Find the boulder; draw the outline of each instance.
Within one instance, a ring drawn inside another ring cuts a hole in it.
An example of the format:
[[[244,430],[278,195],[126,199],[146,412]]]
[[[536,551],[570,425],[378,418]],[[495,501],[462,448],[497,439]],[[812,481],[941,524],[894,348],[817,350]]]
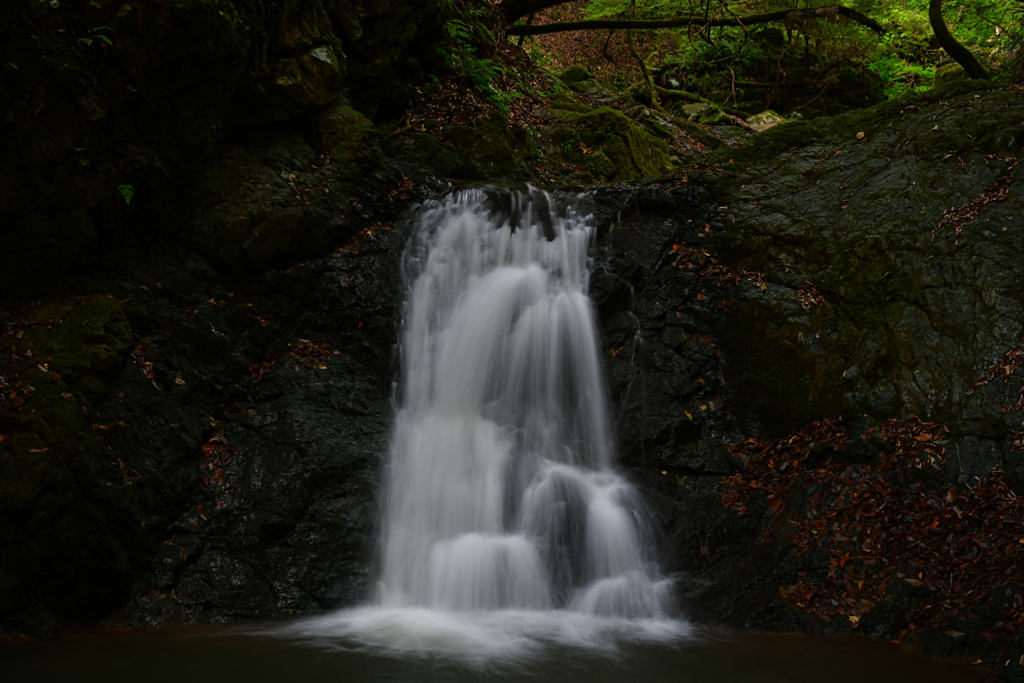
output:
[[[731,125],[732,121],[719,106],[713,104],[709,104],[696,113],[695,121],[705,125],[717,126],[724,125]]]
[[[771,110],[766,110],[748,118],[746,121],[749,126],[758,132],[763,132],[780,124],[788,122],[788,119]]]

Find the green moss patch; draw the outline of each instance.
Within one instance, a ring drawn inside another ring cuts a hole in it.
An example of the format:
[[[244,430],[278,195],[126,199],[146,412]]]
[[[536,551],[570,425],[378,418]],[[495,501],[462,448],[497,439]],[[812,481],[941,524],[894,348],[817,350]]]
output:
[[[589,172],[589,182],[625,182],[644,177],[659,177],[669,172],[674,168],[669,160],[670,152],[667,144],[642,129],[620,111],[607,107],[601,107],[584,114],[574,114],[566,112],[562,117],[567,125],[556,129],[551,136],[551,141],[557,151],[570,163],[583,164]]]
[[[105,373],[119,368],[131,342],[131,331],[120,303],[108,296],[97,296],[83,300],[84,305],[64,305],[52,306],[34,311],[29,323],[36,321],[24,330],[22,344],[36,356],[50,359],[48,370],[73,378],[93,371]],[[40,321],[55,319],[59,322],[50,329]]]

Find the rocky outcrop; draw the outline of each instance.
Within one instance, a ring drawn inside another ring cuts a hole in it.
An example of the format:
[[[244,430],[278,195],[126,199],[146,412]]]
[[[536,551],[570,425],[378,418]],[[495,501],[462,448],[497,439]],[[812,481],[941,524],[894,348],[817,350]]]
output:
[[[400,187],[394,199],[379,198],[357,219],[363,228],[330,258],[267,271],[248,286],[219,274],[202,257],[182,248],[142,257],[110,282],[91,284],[92,295],[56,299],[5,317],[5,341],[16,347],[3,380],[15,398],[3,405],[0,451],[2,570],[0,574],[0,619],[5,630],[43,636],[112,615],[120,623],[147,625],[277,616],[353,602],[367,595],[377,512],[377,486],[391,415],[392,359],[400,291],[397,259],[406,238],[397,219],[405,210]]]
[[[46,59],[24,70],[42,84],[31,96],[9,78],[3,167],[5,251],[0,283],[5,293],[33,291],[32,300],[4,299],[0,424],[0,629],[42,636],[112,615],[121,623],[153,624],[280,615],[350,602],[366,595],[376,514],[376,483],[390,416],[391,366],[399,283],[397,261],[404,239],[398,221],[412,192],[426,192],[432,181],[423,177],[418,191],[380,151],[373,123],[342,94],[363,67],[344,51],[360,51],[356,27],[386,20],[342,11],[346,29],[336,31],[333,3],[283,2],[264,15],[259,4],[166,3],[134,6],[92,2],[82,16],[61,15],[36,2],[15,12],[20,22],[38,21],[39,46],[14,38],[13,57],[68,48],[75,57],[58,83]],[[409,26],[427,7],[392,4],[407,26],[381,58],[386,66],[419,50]],[[95,22],[111,26],[69,47],[63,35]],[[363,89],[359,101],[372,109],[378,90]],[[132,184],[133,196],[118,196],[117,185]],[[44,192],[47,203],[32,203],[33,192]]]
[[[192,194],[193,182],[210,162],[255,176],[260,161],[279,162],[273,155],[283,135],[306,136],[304,116],[331,104],[340,95],[357,98],[354,107],[364,117],[397,116],[408,103],[410,88],[432,69],[444,69],[436,50],[445,11],[435,2],[364,3],[358,0],[293,0],[270,4],[241,0],[216,5],[203,1],[42,3],[31,0],[15,0],[0,31],[4,70],[0,85],[2,131],[0,151],[0,212],[4,217],[2,237],[6,248],[0,258],[0,296],[7,298],[45,289],[61,278],[108,269],[110,250],[177,240],[185,216],[215,199]],[[318,124],[314,120],[307,145],[316,143]],[[259,216],[245,216],[242,223],[260,222]],[[316,148],[315,154],[334,152],[329,148]]]
[[[477,119],[468,125],[449,125],[441,127],[435,135],[418,130],[384,143],[384,149],[390,157],[406,165],[412,165],[441,177],[472,181],[538,182],[535,164],[538,152],[535,140],[523,126],[510,126],[504,116],[495,112]]]
[[[739,149],[714,154],[705,168],[684,178],[636,187],[623,207],[623,189],[596,190],[594,200],[606,222],[602,244],[607,259],[594,275],[594,297],[604,320],[612,391],[620,406],[619,435],[624,463],[645,483],[670,542],[668,564],[681,572],[684,610],[697,620],[745,627],[870,635],[902,640],[933,656],[998,657],[1019,624],[1015,596],[1022,591],[1014,528],[999,520],[1020,518],[1018,498],[1024,491],[1017,352],[1023,333],[1020,217],[1024,208],[1015,173],[1024,138],[1022,93],[1013,89],[981,90],[963,87],[840,117],[778,126]],[[1018,651],[1004,673],[1019,681]],[[967,507],[979,510],[965,527],[961,520]]]

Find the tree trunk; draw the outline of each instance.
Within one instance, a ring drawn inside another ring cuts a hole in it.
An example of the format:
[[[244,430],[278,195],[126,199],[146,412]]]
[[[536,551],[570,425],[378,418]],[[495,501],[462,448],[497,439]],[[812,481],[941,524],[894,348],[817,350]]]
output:
[[[524,35],[520,35],[517,43],[517,47],[522,48],[522,46],[526,36]],[[526,22],[527,25],[532,24],[535,14],[530,14]]]
[[[948,29],[942,17],[942,0],[930,0],[929,9],[929,19],[934,32],[940,45],[950,57],[960,64],[971,79],[989,79],[988,73],[974,55],[954,38]]]
[[[641,69],[643,81],[643,91],[642,95],[645,100],[643,104],[650,108],[658,108],[657,98],[653,86],[653,82],[646,63],[636,47],[633,35],[631,30],[627,30],[626,34],[629,47],[631,52]]]

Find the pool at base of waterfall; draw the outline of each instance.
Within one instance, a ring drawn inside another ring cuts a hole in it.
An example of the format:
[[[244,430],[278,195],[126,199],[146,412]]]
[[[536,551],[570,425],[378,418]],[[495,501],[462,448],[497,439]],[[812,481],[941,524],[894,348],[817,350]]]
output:
[[[424,610],[361,609],[271,625],[186,627],[145,631],[105,629],[73,633],[52,641],[9,641],[0,645],[0,662],[7,682],[73,680],[77,682],[139,680],[149,683],[198,683],[225,681],[311,683],[344,681],[350,683],[428,681],[432,683],[519,680],[599,683],[624,681],[706,683],[891,683],[974,683],[980,672],[965,663],[927,660],[891,643],[860,637],[813,637],[800,635],[700,630],[677,621],[600,619],[556,611],[463,614]]]

